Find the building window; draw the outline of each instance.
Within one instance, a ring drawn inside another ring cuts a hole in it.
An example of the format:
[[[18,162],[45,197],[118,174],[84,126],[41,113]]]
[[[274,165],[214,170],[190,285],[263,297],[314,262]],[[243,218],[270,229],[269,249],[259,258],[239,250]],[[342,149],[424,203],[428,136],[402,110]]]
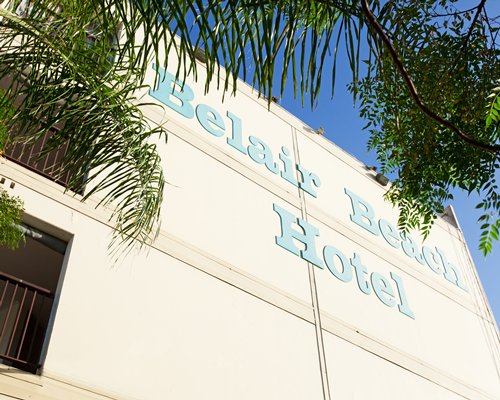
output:
[[[60,278],[66,247],[66,243],[52,236],[24,225],[26,236],[26,243],[14,251],[0,247],[0,358],[3,363],[31,372],[36,373],[42,365],[43,352],[48,340],[49,322],[54,311],[54,299]]]

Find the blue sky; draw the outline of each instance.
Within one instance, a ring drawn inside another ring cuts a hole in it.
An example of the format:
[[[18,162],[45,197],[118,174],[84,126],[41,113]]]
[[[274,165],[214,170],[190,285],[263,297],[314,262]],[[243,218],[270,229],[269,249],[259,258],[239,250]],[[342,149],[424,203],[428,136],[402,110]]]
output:
[[[317,107],[313,111],[307,101],[303,109],[300,99],[293,99],[293,92],[289,89],[280,101],[280,105],[301,119],[313,128],[323,127],[327,138],[363,162],[367,165],[376,165],[375,154],[367,152],[366,145],[368,138],[368,133],[362,129],[366,122],[358,116],[357,110],[353,103],[352,96],[347,92],[346,85],[352,77],[344,53],[338,59],[337,77],[335,98],[331,99],[331,89],[328,81],[324,84]],[[499,241],[494,244],[493,251],[485,258],[478,249],[480,230],[477,220],[481,213],[474,208],[479,201],[479,197],[473,194],[469,196],[464,192],[456,191],[452,203],[483,285],[497,321],[500,321],[500,250]],[[500,16],[500,2],[491,0],[486,4],[490,16]],[[461,2],[469,6],[471,2]]]

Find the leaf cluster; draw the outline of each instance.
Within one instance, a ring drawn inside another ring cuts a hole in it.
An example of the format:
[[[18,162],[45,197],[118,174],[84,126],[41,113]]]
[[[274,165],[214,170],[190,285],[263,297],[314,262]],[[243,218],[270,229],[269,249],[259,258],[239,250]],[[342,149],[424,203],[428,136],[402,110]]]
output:
[[[404,231],[418,227],[427,236],[436,214],[442,212],[444,204],[452,199],[451,188],[460,188],[470,193],[475,191],[490,199],[480,204],[485,213],[482,218],[492,219],[494,227],[498,222],[499,204],[496,200],[499,192],[494,178],[500,164],[498,153],[488,152],[465,142],[449,129],[438,124],[421,110],[409,95],[407,86],[385,47],[375,38],[370,42],[373,62],[369,62],[367,76],[358,84],[356,93],[361,100],[360,115],[368,121],[366,128],[370,131],[369,148],[376,151],[383,173],[396,175],[387,197],[400,208],[400,228]],[[482,11],[478,9],[462,12],[451,2],[427,0],[420,2],[391,1],[379,6],[376,11],[401,60],[418,90],[420,98],[436,113],[447,119],[477,140],[485,143],[498,144],[500,140],[497,128],[491,123],[485,123],[485,110],[492,85],[500,75],[499,50],[496,41],[497,28],[491,28]],[[484,253],[491,251],[491,242],[481,240],[480,246]],[[473,11],[480,12],[476,20]],[[488,227],[483,223],[483,234]]]
[[[7,126],[8,122],[12,117],[14,113],[14,109],[12,105],[8,100],[5,95],[4,91],[0,89],[0,156],[2,156],[8,137],[8,130]]]
[[[23,203],[19,198],[10,196],[4,189],[0,188],[0,245],[15,250],[24,240],[24,233],[17,227],[21,220],[21,214],[24,208]]]

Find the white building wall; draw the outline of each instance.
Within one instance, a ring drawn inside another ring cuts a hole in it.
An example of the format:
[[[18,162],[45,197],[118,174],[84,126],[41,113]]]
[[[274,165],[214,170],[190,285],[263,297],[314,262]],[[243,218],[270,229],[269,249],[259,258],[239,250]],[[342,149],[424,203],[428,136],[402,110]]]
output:
[[[168,183],[162,212],[163,224],[159,239],[146,251],[134,253],[114,264],[107,247],[111,235],[110,210],[95,209],[92,201],[85,205],[55,185],[5,160],[0,165],[0,174],[17,185],[8,191],[25,200],[27,218],[50,233],[71,239],[64,266],[64,278],[58,294],[58,306],[41,376],[15,381],[11,370],[1,370],[0,391],[7,398],[62,398],[171,399],[365,399],[500,399],[499,345],[496,327],[459,230],[439,219],[428,239],[417,247],[440,248],[462,278],[465,290],[407,254],[351,220],[354,208],[346,189],[362,198],[374,211],[376,224],[381,218],[396,226],[397,214],[383,199],[384,190],[362,164],[326,140],[307,131],[301,122],[273,104],[268,112],[267,104],[242,83],[236,98],[227,95],[223,104],[217,90],[204,95],[202,83],[187,81],[195,96],[190,105],[207,104],[221,115],[223,124],[210,122],[210,129],[223,132],[219,137],[204,129],[195,115],[191,119],[166,106],[147,109],[147,115],[153,123],[163,124],[169,132],[168,142],[158,141]],[[297,238],[290,241],[302,254],[294,254],[278,244],[280,236],[286,236],[276,207],[294,215],[293,231],[301,233],[296,217],[319,229],[311,242],[322,267],[307,261],[307,248]],[[283,147],[288,148],[289,167],[298,164],[317,175],[322,184],[310,185],[316,197],[283,179]],[[237,116],[241,123],[241,142],[247,153],[264,147],[248,142],[251,135],[262,139],[277,166],[260,164],[228,143]],[[346,258],[343,273],[338,259],[329,264],[347,283],[332,274],[322,253],[324,246],[333,246]],[[355,252],[366,268],[367,295],[358,286],[355,268],[350,264]],[[391,288],[378,296],[370,279],[384,277]],[[182,105],[174,96],[167,100]]]

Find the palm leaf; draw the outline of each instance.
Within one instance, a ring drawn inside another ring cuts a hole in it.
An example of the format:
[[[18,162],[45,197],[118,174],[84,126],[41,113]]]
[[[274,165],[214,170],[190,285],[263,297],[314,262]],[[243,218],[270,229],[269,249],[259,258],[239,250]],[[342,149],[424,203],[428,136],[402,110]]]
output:
[[[44,136],[48,128],[55,126],[61,128],[47,143],[44,152],[48,152],[65,144],[67,148],[61,173],[70,172],[69,186],[75,191],[84,193],[83,200],[98,193],[101,205],[112,205],[112,217],[115,221],[116,227],[114,238],[127,247],[137,241],[142,243],[150,239],[151,233],[157,232],[159,212],[163,194],[164,182],[159,156],[154,145],[150,143],[151,137],[166,134],[161,128],[150,129],[140,110],[142,106],[134,97],[134,93],[142,87],[132,78],[139,73],[131,68],[129,62],[123,56],[121,61],[113,64],[106,58],[110,50],[106,42],[101,46],[89,47],[86,41],[87,29],[62,15],[57,15],[48,23],[41,25],[37,19],[22,19],[0,8],[2,50],[0,54],[0,81],[9,82],[5,89],[7,98],[18,106],[8,125],[18,138],[35,141]]]

